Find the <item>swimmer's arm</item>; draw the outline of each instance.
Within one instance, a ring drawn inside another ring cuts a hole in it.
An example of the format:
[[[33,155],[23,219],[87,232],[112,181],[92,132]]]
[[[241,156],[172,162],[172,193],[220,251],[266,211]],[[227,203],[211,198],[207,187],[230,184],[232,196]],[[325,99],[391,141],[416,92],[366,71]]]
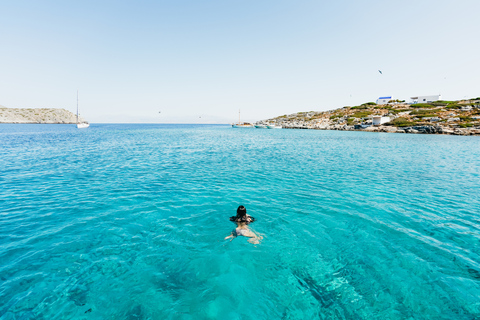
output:
[[[232,231],[230,235],[224,238],[224,240],[231,238],[232,239],[236,237],[237,235],[235,234],[237,233]]]

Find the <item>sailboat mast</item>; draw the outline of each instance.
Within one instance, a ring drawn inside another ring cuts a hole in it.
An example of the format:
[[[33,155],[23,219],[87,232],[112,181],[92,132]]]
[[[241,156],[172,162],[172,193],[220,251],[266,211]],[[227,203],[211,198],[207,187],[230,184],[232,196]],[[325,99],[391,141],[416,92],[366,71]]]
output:
[[[76,119],[76,123],[78,123],[78,118],[79,114],[78,110],[79,112],[78,107],[78,88],[77,91],[77,112]]]
[[[239,119],[238,123],[240,124],[240,108],[239,111]]]

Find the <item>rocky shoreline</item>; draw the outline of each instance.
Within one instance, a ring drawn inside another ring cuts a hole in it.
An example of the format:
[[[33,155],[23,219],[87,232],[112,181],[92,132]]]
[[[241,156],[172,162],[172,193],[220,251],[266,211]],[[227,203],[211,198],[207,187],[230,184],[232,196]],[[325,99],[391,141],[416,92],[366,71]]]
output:
[[[358,106],[341,108],[322,112],[318,111],[300,112],[257,122],[256,124],[267,124],[279,126],[286,129],[301,129],[334,130],[418,134],[478,135],[480,135],[480,97],[466,100],[450,101],[439,100],[427,103],[411,104],[395,101],[380,105],[372,102],[368,102]]]
[[[65,109],[43,108],[8,108],[0,106],[0,123],[21,124],[77,124],[76,114],[73,113]],[[81,117],[79,117],[79,122],[87,122]]]
[[[425,134],[437,134],[460,135],[466,136],[471,135],[480,135],[480,128],[453,128],[438,126],[432,126],[426,125],[420,126],[404,127],[382,126],[371,126],[364,128],[355,128],[355,126],[343,125],[317,126],[309,126],[283,125],[282,128],[287,129],[303,129],[326,130],[355,131],[373,132],[396,133]]]

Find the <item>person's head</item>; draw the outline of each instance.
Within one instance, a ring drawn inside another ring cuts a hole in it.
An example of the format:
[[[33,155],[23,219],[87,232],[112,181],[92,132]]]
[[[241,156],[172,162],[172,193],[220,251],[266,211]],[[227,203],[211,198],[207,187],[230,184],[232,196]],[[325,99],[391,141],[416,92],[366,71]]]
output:
[[[242,205],[237,208],[237,218],[241,218],[246,216],[247,212],[246,208]]]

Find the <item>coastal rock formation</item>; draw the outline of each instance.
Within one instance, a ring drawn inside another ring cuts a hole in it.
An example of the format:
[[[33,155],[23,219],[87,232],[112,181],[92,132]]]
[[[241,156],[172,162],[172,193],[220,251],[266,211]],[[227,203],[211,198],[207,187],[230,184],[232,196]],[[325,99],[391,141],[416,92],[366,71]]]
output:
[[[379,105],[370,102],[354,107],[345,107],[333,110],[320,112],[321,111],[300,112],[261,121],[256,124],[272,124],[289,129],[345,130],[350,131],[384,132],[391,133],[440,134],[463,135],[480,135],[480,97],[471,99],[455,101],[436,101],[428,103],[410,104],[391,100],[388,104]]]
[[[74,124],[77,122],[75,114],[65,109],[43,108],[8,108],[0,106],[0,123],[20,123],[31,124],[35,123],[50,124]],[[78,117],[80,122],[87,122],[82,117]]]

